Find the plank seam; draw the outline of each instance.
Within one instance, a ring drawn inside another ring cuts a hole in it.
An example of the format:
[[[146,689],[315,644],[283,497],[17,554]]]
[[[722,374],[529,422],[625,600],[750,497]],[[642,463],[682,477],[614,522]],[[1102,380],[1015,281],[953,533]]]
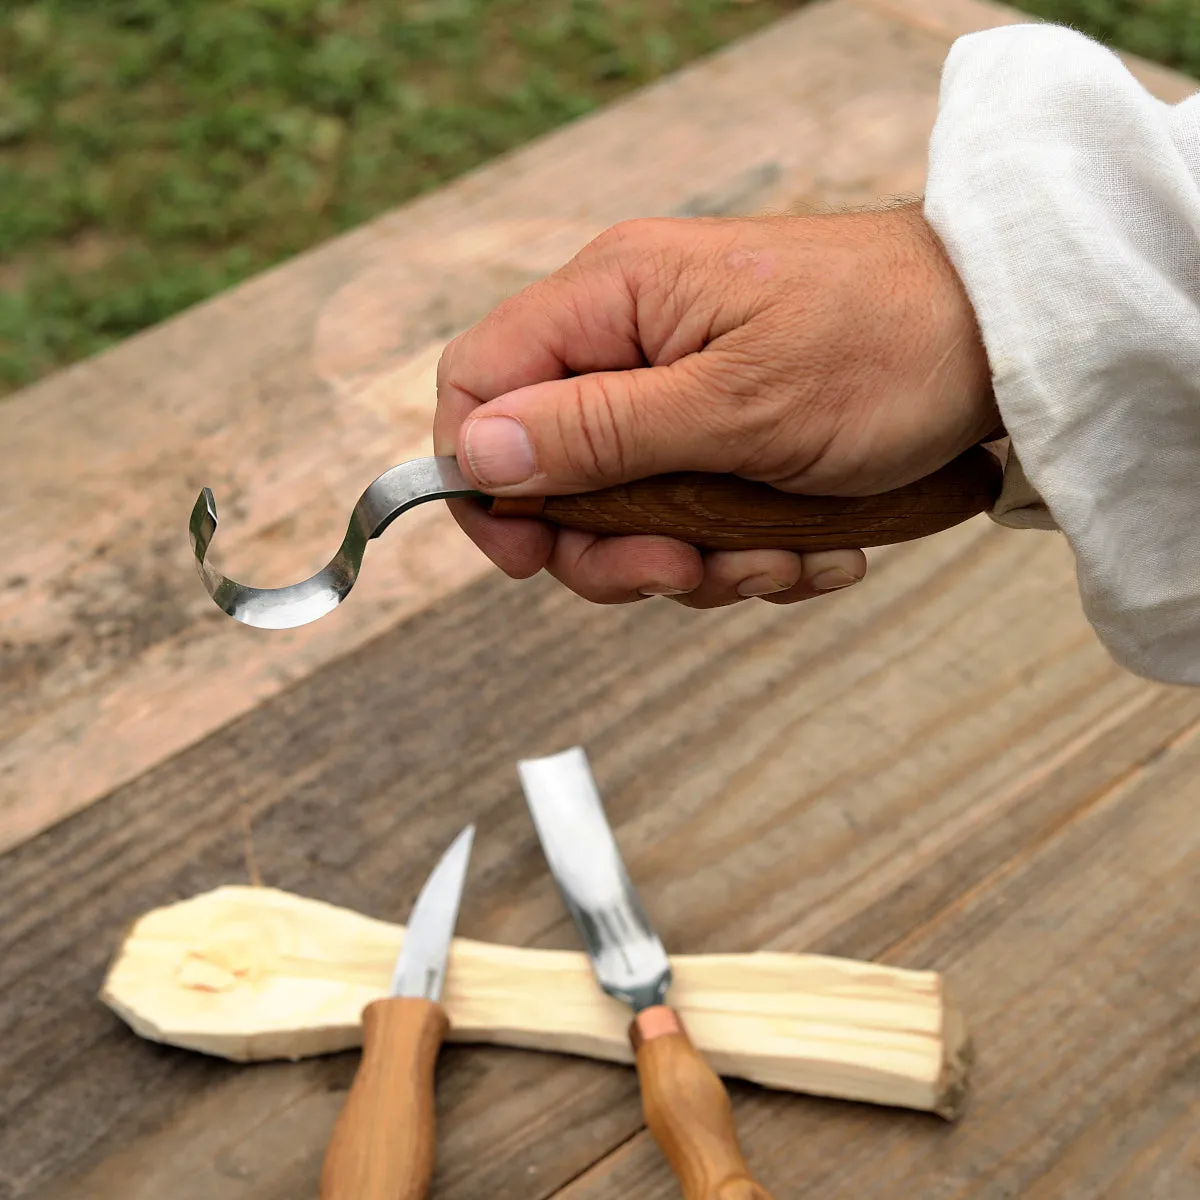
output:
[[[646,1125],[642,1123],[628,1135],[615,1144],[601,1156],[559,1185],[555,1191],[545,1194],[539,1200],[555,1200],[566,1195],[567,1190],[582,1182],[620,1153],[625,1148],[649,1132]]]

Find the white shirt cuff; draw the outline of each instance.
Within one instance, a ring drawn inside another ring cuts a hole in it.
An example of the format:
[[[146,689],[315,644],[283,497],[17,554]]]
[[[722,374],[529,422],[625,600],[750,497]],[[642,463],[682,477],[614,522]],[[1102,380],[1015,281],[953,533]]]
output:
[[[1073,31],[1044,24],[996,29],[959,39],[947,58],[930,156],[925,212],[958,271],[975,308],[991,365],[997,401],[1017,459],[1004,517],[1061,529],[1074,550],[1085,613],[1113,656],[1131,670],[1160,680],[1200,685],[1200,95],[1172,107],[1150,96],[1111,51]]]

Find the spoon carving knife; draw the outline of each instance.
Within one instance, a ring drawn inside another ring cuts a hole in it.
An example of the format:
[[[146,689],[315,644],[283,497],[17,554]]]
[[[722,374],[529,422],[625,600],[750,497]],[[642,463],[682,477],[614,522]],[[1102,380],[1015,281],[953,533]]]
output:
[[[911,540],[942,531],[990,508],[999,493],[1002,471],[998,460],[980,444],[931,475],[879,496],[825,497],[790,494],[737,476],[686,472],[662,475],[582,494],[529,498],[492,498],[469,485],[453,457],[425,457],[397,465],[373,480],[355,504],[342,544],[326,566],[306,580],[278,588],[259,588],[230,580],[207,560],[218,522],[215,498],[208,487],[201,490],[189,518],[189,537],[198,572],[209,595],[226,614],[247,625],[270,629],[294,628],[315,620],[342,604],[358,577],[367,543],[380,536],[401,513],[428,501],[472,497],[496,516],[536,518],[568,528],[608,535],[647,534],[673,537],[705,550],[742,549],[783,549],[806,551],[873,547]]]
[[[389,995],[368,1005],[363,1014],[362,1059],[328,1144],[320,1181],[319,1200],[426,1200],[435,1160],[435,1067],[449,1023],[440,1002],[447,961],[473,842],[474,825],[465,828],[445,852],[417,897],[397,960]]]
[[[559,754],[520,762],[518,770],[528,806],[550,869],[584,943],[599,987],[631,1008],[634,1014],[629,1034],[634,1051],[646,1123],[677,1178],[685,1200],[772,1200],[769,1194],[751,1175],[738,1141],[731,1103],[721,1080],[692,1044],[677,1012],[665,1004],[672,977],[669,959],[632,886],[605,815],[584,750],[578,746]]]

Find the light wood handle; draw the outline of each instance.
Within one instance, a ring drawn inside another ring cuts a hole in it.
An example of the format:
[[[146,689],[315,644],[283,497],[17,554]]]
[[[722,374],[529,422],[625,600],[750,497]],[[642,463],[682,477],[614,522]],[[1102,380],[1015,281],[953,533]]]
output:
[[[441,1006],[423,999],[393,997],[371,1003],[363,1012],[363,1049],[361,1062],[328,1145],[320,1183],[320,1200],[423,1200],[427,1195],[435,1158],[435,1104],[434,1083],[437,1055],[449,1025]]]
[[[659,1006],[641,1011],[630,1029],[647,1125],[678,1179],[685,1200],[771,1200],[770,1194],[753,1179],[738,1143],[731,1103],[722,1081],[694,1047],[675,1011]]]
[[[654,534],[672,537],[703,549],[785,549],[804,551],[856,548],[894,544],[937,533],[991,508],[999,493],[1003,473],[997,458],[982,446],[975,446],[930,476],[881,495],[861,497],[826,497],[788,494],[770,486],[731,475],[688,473],[662,475],[589,493],[541,498],[495,498],[488,508],[496,516],[535,517],[560,526],[607,535]]]

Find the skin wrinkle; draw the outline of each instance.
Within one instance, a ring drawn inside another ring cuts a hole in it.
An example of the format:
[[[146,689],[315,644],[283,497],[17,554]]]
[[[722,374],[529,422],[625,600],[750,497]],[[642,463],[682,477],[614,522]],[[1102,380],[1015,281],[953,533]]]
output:
[[[705,277],[739,251],[735,220],[715,218],[699,220],[707,229],[729,231],[728,243],[719,254],[715,249],[695,263],[679,250],[686,247],[694,222],[677,219],[649,219],[631,223],[639,227],[629,235],[644,239],[648,247],[642,262],[652,262],[652,276],[638,288],[638,331],[648,349],[648,357],[654,364],[669,364],[690,353],[702,351],[716,337],[737,327],[744,319],[739,313],[752,307],[748,301],[733,304],[734,311],[722,315],[723,290],[707,286]],[[681,300],[685,283],[692,299]],[[654,327],[666,319],[667,326],[661,333]]]
[[[627,459],[622,428],[615,414],[612,389],[619,386],[612,375],[600,374],[595,377],[590,403],[585,403],[582,385],[574,390],[575,424],[582,434],[583,440],[580,449],[586,449],[586,462],[578,473],[589,479],[599,480],[603,478],[605,464],[609,463],[617,476],[625,477]],[[563,432],[564,445],[569,446],[571,439]],[[607,455],[601,448],[607,447]],[[631,390],[626,382],[626,391]]]
[[[773,386],[792,387],[796,383],[786,371],[772,368],[771,363],[784,360],[784,344],[776,348],[771,342],[800,342],[800,331],[786,331],[769,340],[763,352],[755,352],[732,341],[721,345],[723,355],[742,358],[750,372],[757,372],[746,389],[746,405],[735,414],[742,437],[751,447],[738,471],[746,476],[789,489],[802,490],[805,479],[816,468],[837,436],[847,399],[843,389],[823,384],[798,397],[803,403],[793,403],[784,422],[760,397]],[[827,366],[822,363],[823,343],[817,338],[815,348],[807,356],[811,362],[810,379],[836,379],[836,361],[832,352]],[[805,454],[797,462],[796,446],[805,445]],[[782,470],[776,463],[790,460],[791,471]],[[732,398],[743,399],[736,391]]]
[[[798,424],[810,425],[822,415],[820,410],[800,414],[798,405],[786,421],[781,422],[774,407],[763,400],[763,393],[776,383],[786,386],[790,381],[767,365],[773,359],[770,354],[759,357],[748,347],[739,344],[734,334],[713,343],[713,355],[708,369],[719,376],[721,383],[720,405],[714,404],[720,415],[714,414],[715,421],[725,420],[718,432],[728,437],[737,437],[737,451],[731,455],[732,469],[748,477],[775,483],[771,475],[778,475],[764,459],[764,449],[786,432],[789,436],[789,442],[778,443],[782,455],[788,455],[794,447],[794,438],[790,438]]]
[[[582,286],[556,288],[553,293],[545,294],[544,305],[554,305],[564,309],[573,317],[572,328],[583,334],[585,352],[580,355],[578,347],[568,342],[565,327],[558,327],[558,343],[550,347],[562,368],[561,378],[601,369],[632,369],[643,361],[638,351],[635,332],[622,312],[603,301],[589,284],[588,277],[584,274]]]
[[[657,360],[668,364],[689,355],[698,355],[707,350],[715,339],[737,325],[736,321],[731,324],[728,319],[722,320],[718,305],[707,303],[709,295],[706,291],[682,311],[673,334],[666,339]]]
[[[689,437],[689,431],[699,423],[706,429],[715,431],[722,440],[730,440],[736,437],[738,428],[734,415],[718,402],[719,398],[713,395],[705,377],[705,365],[701,354],[694,352],[661,369],[657,389],[658,397],[654,405],[654,418],[658,432],[654,439],[668,445],[674,438],[683,439]]]
[[[627,303],[618,309],[604,301],[602,294],[598,294],[594,289],[588,288],[586,293],[593,306],[591,321],[598,326],[605,327],[613,339],[622,343],[628,348],[628,357],[618,364],[603,361],[597,356],[593,364],[589,364],[589,369],[612,369],[615,364],[631,369],[650,365],[644,350],[632,304]],[[604,284],[609,288],[615,287],[625,292],[627,297],[632,301],[632,290],[628,281],[623,274],[609,270]]]
[[[738,398],[737,393],[728,389],[728,374],[719,389],[712,383],[713,369],[711,361],[698,353],[681,360],[673,366],[673,373],[686,380],[679,392],[685,397],[689,416],[692,421],[700,420],[722,448],[719,460],[714,460],[714,468],[734,472],[740,471],[741,462],[737,447],[740,440],[745,438],[747,425],[744,408],[728,403]]]
[[[705,342],[689,326],[689,318],[695,316],[695,307],[684,302],[682,296],[684,268],[682,264],[670,269],[660,257],[649,279],[639,280],[634,292],[637,333],[643,344],[648,361],[655,366],[669,365],[702,348]]]

